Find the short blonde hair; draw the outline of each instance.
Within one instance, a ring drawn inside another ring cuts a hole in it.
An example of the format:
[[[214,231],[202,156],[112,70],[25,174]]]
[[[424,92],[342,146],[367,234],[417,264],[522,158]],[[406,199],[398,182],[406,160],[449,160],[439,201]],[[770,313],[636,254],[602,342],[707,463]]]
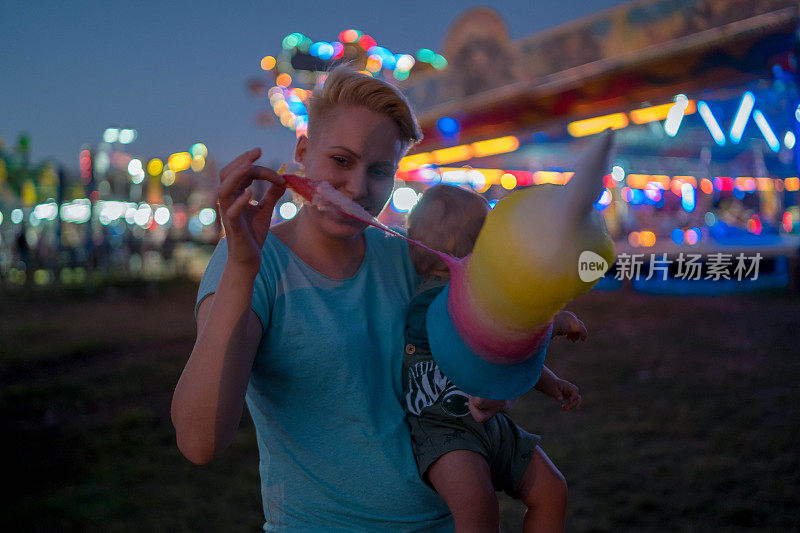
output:
[[[407,225],[409,238],[419,241],[434,249],[462,258],[472,252],[475,242],[489,212],[488,202],[475,192],[451,185],[440,184],[432,187],[423,193],[421,198],[409,215]],[[444,262],[435,255],[413,245],[410,250],[412,261],[419,275],[428,276],[438,270],[446,269]]]
[[[336,107],[344,105],[361,106],[391,118],[397,125],[406,150],[422,139],[422,133],[408,101],[400,90],[386,82],[357,71],[349,64],[340,64],[329,72],[322,86],[314,89],[308,104],[308,137],[312,140],[313,132],[319,124],[323,123]]]

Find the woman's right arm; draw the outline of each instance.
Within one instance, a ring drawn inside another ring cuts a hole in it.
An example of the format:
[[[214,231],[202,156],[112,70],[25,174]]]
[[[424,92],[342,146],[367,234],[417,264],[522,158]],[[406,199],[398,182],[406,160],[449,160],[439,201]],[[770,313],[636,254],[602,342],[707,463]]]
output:
[[[197,317],[198,333],[194,347],[173,394],[171,413],[179,449],[189,460],[197,464],[206,464],[229,445],[241,419],[249,376],[262,331],[260,320],[250,306],[255,279],[259,272],[261,248],[264,244],[275,204],[285,190],[285,182],[273,171],[252,164],[260,155],[260,150],[256,149],[241,155],[220,172],[220,212],[226,232],[228,254],[223,272],[215,292],[200,304]],[[251,193],[247,188],[254,179],[268,179],[272,184],[257,206],[250,203]]]

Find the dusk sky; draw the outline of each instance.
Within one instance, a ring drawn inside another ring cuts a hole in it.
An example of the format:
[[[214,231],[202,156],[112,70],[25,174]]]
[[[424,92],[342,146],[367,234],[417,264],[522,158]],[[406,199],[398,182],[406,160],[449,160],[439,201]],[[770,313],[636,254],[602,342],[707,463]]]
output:
[[[436,0],[396,2],[334,1],[261,2],[240,0],[224,2],[198,1],[81,2],[4,0],[0,6],[0,44],[3,73],[0,88],[0,134],[9,148],[21,132],[30,133],[33,163],[50,156],[70,169],[77,167],[78,150],[83,143],[97,144],[106,126],[132,127],[138,131],[138,139],[128,147],[131,153],[144,158],[159,157],[186,150],[195,142],[205,142],[211,155],[223,165],[244,150],[260,145],[269,161],[289,158],[295,137],[292,132],[278,125],[265,128],[255,124],[256,113],[266,102],[248,94],[246,80],[260,75],[260,58],[279,53],[282,37],[297,30],[314,40],[334,41],[342,29],[355,28],[370,34],[381,45],[396,53],[415,53],[420,47],[440,51],[447,29],[457,16],[472,6],[490,5],[506,20],[513,40],[626,2],[619,0],[521,0],[494,2]]]

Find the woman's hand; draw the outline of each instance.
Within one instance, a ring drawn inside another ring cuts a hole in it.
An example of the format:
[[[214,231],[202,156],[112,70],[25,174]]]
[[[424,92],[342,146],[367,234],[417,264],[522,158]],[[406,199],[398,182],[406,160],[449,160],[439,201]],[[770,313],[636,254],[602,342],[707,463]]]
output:
[[[221,219],[224,226],[227,239],[228,261],[257,270],[260,265],[260,253],[266,239],[275,205],[286,190],[285,180],[273,170],[252,164],[262,155],[258,147],[240,155],[220,171],[220,184],[218,193]],[[252,191],[248,188],[256,179],[269,181],[271,184],[266,192],[256,204],[252,203]]]

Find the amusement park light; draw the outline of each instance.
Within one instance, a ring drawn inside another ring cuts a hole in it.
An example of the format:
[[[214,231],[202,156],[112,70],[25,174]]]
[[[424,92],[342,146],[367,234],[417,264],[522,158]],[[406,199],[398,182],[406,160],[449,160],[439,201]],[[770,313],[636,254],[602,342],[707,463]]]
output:
[[[413,155],[402,158],[399,164],[399,170],[402,171],[412,170],[418,168],[423,165],[427,165],[433,163],[433,160],[429,152],[424,152],[422,153]]]
[[[149,161],[147,168],[149,174],[155,176],[159,175],[162,171],[164,166],[162,161],[158,158],[154,158]]]
[[[284,202],[279,208],[279,213],[282,218],[286,220],[292,219],[297,213],[297,206],[292,202]]]
[[[211,208],[203,208],[198,214],[198,219],[202,225],[207,226],[213,224],[216,219],[216,212]]]
[[[695,188],[689,183],[683,183],[681,187],[681,204],[683,209],[687,212],[691,212],[694,210],[696,201],[695,198]]]
[[[118,141],[122,144],[127,144],[131,143],[136,140],[137,136],[137,131],[134,129],[123,129],[119,131],[119,136]]]
[[[154,219],[157,224],[163,226],[169,221],[170,217],[170,210],[166,207],[162,206],[157,208],[153,216]]]
[[[688,99],[684,94],[680,94],[675,97],[675,104],[670,109],[664,124],[665,133],[670,137],[674,137],[677,133],[689,103]]]
[[[447,116],[443,116],[437,120],[437,128],[441,134],[447,137],[454,136],[458,134],[460,130],[459,122],[455,119]]]
[[[616,113],[608,115],[571,122],[567,125],[567,129],[570,135],[574,137],[580,137],[599,133],[609,128],[614,129],[620,129],[628,126],[629,122],[627,115],[624,113]]]
[[[790,150],[794,148],[796,140],[795,134],[791,131],[787,131],[784,137],[784,146],[788,149]]]
[[[120,134],[120,130],[116,128],[107,128],[103,134],[103,138],[104,142],[111,144],[117,142]]]
[[[697,104],[697,108],[703,120],[716,143],[720,146],[724,146],[726,144],[726,140],[722,130],[706,102],[700,100]]]
[[[476,142],[471,145],[473,153],[473,157],[480,157],[511,152],[517,150],[519,146],[519,140],[513,136],[507,136],[499,138]]]
[[[748,90],[743,96],[731,127],[729,135],[731,140],[734,144],[738,144],[741,140],[746,125],[754,105],[755,99],[754,94]]]
[[[275,67],[276,63],[275,57],[271,56],[266,56],[261,60],[260,64],[262,69],[266,71],[270,70]]]
[[[508,173],[504,173],[501,177],[500,182],[501,186],[506,189],[510,190],[514,189],[517,185],[517,181],[516,177],[512,174]]]
[[[419,49],[417,53],[417,57],[420,61],[429,63],[434,60],[436,54],[432,50],[425,48]]]
[[[187,152],[181,152],[170,155],[168,159],[168,164],[171,170],[175,172],[179,172],[185,170],[189,168],[191,164],[192,156]]]
[[[161,183],[165,186],[170,186],[174,184],[176,179],[175,173],[171,168],[166,168],[163,172],[161,176]]]
[[[675,107],[676,103],[669,103],[660,105],[637,109],[630,112],[630,120],[636,124],[643,124],[666,119],[671,109]],[[687,100],[684,115],[692,114],[696,112],[697,107],[694,100]]]
[[[456,146],[433,151],[431,155],[436,163],[440,165],[443,165],[455,162],[467,160],[472,157],[472,150],[470,145],[460,145]]]
[[[771,150],[776,153],[780,151],[780,143],[763,114],[760,110],[755,110],[753,113],[754,120],[761,131]]]
[[[416,204],[419,198],[416,192],[412,189],[408,187],[399,187],[392,195],[392,205],[396,211],[404,213],[410,211]]]

